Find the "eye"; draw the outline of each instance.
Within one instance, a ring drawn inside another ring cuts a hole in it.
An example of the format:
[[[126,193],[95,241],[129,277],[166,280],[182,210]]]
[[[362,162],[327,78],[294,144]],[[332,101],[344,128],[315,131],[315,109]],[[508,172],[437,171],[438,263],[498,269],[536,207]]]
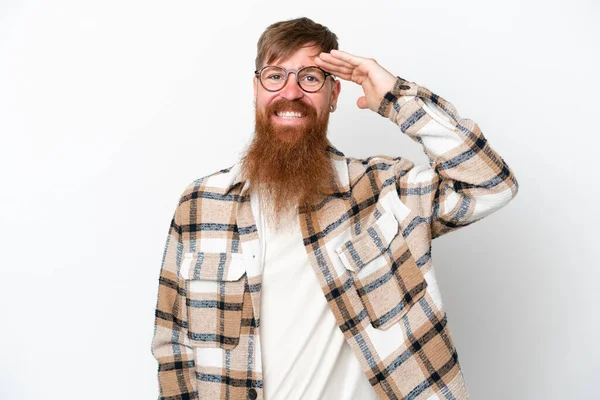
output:
[[[267,78],[269,80],[278,80],[282,79],[282,76],[279,74],[270,74],[272,75],[268,75]]]
[[[315,74],[307,74],[303,76],[302,75],[302,80],[307,82],[308,83],[319,83],[321,82],[321,78],[319,75]]]
[[[324,79],[324,75],[322,71],[316,68],[311,67],[303,70],[300,74],[300,81],[306,85],[310,85],[311,88],[316,86],[321,85]]]

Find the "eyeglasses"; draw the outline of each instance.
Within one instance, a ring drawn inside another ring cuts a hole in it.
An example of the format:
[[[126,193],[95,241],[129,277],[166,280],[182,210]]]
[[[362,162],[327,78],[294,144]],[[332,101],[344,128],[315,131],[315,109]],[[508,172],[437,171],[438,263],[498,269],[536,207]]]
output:
[[[297,83],[303,91],[310,93],[318,92],[323,86],[328,76],[335,78],[331,73],[325,71],[319,67],[315,66],[309,66],[301,68],[297,70],[287,70],[278,66],[266,66],[254,72],[264,89],[271,92],[275,92],[281,90],[285,85],[291,72],[295,73]]]

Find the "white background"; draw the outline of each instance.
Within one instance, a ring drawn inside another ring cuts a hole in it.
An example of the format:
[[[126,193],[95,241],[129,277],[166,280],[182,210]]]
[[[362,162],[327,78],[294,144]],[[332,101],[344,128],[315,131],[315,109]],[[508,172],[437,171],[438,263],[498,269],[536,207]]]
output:
[[[454,104],[462,117],[476,120],[493,147],[514,171],[521,189],[511,204],[480,222],[434,241],[433,259],[459,357],[473,399],[598,399],[600,316],[598,232],[598,63],[600,7],[598,1],[374,1],[225,1],[206,4],[199,1],[0,1],[0,292],[1,316],[0,399],[148,399],[157,396],[156,363],[150,352],[160,261],[171,217],[182,189],[194,179],[232,165],[250,138],[253,130],[252,81],[257,38],[266,26],[278,20],[307,16],[336,32],[343,50],[375,59],[393,73],[428,88]],[[341,99],[330,124],[330,140],[348,156],[397,155],[426,163],[421,147],[380,115],[355,107],[360,88],[343,81]]]

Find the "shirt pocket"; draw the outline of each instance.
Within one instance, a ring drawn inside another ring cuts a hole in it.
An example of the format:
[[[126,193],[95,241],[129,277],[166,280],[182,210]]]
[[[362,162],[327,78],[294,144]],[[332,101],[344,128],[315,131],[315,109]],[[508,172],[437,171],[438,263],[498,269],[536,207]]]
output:
[[[373,327],[385,330],[400,320],[417,301],[425,294],[427,283],[414,258],[402,234],[399,234],[399,223],[393,214],[387,210],[375,222],[368,226],[359,234],[346,241],[340,246],[336,248],[336,252],[345,267],[353,278],[358,294],[370,318]]]
[[[186,305],[188,320],[188,337],[194,347],[220,347],[224,349],[233,349],[238,345],[239,341],[247,279],[245,269],[244,255],[238,253],[214,252],[187,253],[181,265],[181,276],[185,279],[186,295]]]

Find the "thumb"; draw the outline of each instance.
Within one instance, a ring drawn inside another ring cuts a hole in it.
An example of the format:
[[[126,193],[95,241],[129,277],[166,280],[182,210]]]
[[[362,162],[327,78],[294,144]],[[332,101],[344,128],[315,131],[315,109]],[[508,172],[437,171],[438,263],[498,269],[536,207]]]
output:
[[[358,98],[357,102],[357,106],[362,109],[364,109],[368,108],[367,102],[365,96],[362,96]]]

